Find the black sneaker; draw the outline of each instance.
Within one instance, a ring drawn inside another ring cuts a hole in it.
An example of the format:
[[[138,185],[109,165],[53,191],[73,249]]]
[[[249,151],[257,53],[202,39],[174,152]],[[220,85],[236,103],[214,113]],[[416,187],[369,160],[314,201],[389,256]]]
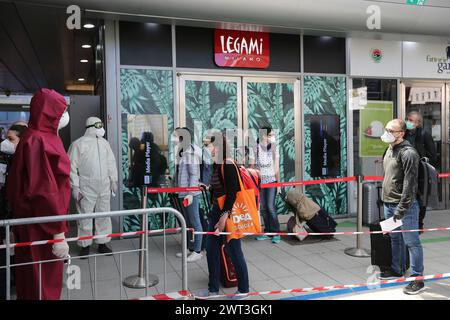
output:
[[[420,281],[416,280],[411,282],[403,289],[403,291],[405,294],[414,295],[419,293],[425,290],[425,286],[423,281]]]
[[[105,244],[99,244],[98,247],[98,252],[102,254],[108,254],[108,255],[112,254],[112,249]]]
[[[82,247],[82,250],[81,248],[80,252],[79,256],[83,257],[79,259],[85,259],[89,258],[87,257],[90,253],[90,246],[85,246],[87,247]]]
[[[403,275],[390,270],[388,271],[384,271],[379,274],[379,279],[384,280],[391,280],[403,277]]]

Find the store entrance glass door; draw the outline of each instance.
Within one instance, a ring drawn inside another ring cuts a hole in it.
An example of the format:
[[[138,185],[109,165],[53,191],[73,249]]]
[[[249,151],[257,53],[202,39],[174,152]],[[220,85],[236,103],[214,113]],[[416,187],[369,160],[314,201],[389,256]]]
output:
[[[179,124],[194,130],[194,142],[200,146],[204,136],[209,129],[228,130],[235,130],[236,134],[233,142],[234,154],[238,159],[245,146],[250,146],[252,141],[256,140],[254,132],[265,126],[270,126],[275,129],[278,149],[280,158],[280,181],[290,181],[300,178],[301,159],[300,155],[301,143],[300,80],[293,78],[263,77],[265,78],[212,75],[183,75],[179,76],[180,93],[179,98]]]
[[[438,172],[447,172],[449,166],[448,159],[448,150],[447,146],[448,136],[446,119],[449,110],[445,108],[446,94],[445,85],[441,83],[431,82],[422,83],[416,82],[406,82],[402,84],[403,94],[404,117],[406,119],[411,112],[419,112],[423,119],[420,135],[412,135],[410,140],[420,140],[424,141],[425,149],[421,151],[427,154],[422,156],[426,156],[430,159],[430,163],[434,166]],[[438,209],[445,209],[448,196],[447,182],[440,179],[438,184],[439,200],[440,204]],[[430,135],[432,139],[429,139]]]

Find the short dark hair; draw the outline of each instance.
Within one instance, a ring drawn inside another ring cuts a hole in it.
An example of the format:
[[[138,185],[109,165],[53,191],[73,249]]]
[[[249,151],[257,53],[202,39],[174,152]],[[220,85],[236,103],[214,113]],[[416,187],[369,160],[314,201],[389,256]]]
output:
[[[20,137],[27,129],[27,127],[22,125],[13,125],[7,130],[9,131],[13,131],[17,132],[17,136]]]
[[[265,135],[269,135],[273,130],[274,129],[270,126],[263,126],[262,128],[261,126],[259,133],[260,131],[260,136]]]

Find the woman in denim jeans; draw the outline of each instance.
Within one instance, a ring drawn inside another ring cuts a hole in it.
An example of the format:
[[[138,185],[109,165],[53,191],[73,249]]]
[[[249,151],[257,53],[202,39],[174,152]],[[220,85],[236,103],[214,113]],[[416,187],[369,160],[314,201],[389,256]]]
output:
[[[213,203],[213,207],[209,217],[209,222],[208,231],[213,232],[221,232],[225,231],[226,223],[235,201],[237,193],[240,189],[238,177],[238,172],[233,162],[230,158],[229,149],[226,142],[226,138],[221,134],[217,134],[221,137],[216,136],[213,143],[212,156],[214,160],[212,176],[210,182]],[[209,274],[209,279],[208,290],[200,292],[196,296],[206,296],[217,295],[219,292],[219,284],[221,272],[220,257],[221,246],[225,243],[227,251],[231,259],[236,272],[238,283],[238,290],[236,293],[249,293],[249,279],[247,266],[241,246],[241,239],[234,239],[227,241],[225,236],[208,235],[206,249]],[[226,196],[222,210],[218,207],[218,197]],[[222,173],[222,164],[225,163],[223,176]],[[242,298],[242,296],[238,296],[235,298]]]
[[[273,129],[270,127],[262,127],[260,130],[260,136],[255,147],[251,149],[250,158],[251,166],[256,168],[260,172],[262,184],[272,183],[280,181],[279,168],[279,158],[277,150],[276,152],[275,141],[276,141]],[[275,206],[276,195],[280,192],[280,188],[263,188],[260,192],[260,211],[264,221],[265,232],[276,233],[280,232],[280,227]],[[272,243],[279,243],[281,239],[280,236],[273,236]],[[256,240],[263,240],[268,239],[268,236],[262,235],[256,237]]]

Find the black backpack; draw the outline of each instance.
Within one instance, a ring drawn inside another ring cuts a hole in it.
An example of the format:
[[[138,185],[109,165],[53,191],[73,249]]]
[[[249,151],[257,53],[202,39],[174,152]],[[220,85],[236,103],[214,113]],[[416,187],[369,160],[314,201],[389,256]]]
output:
[[[429,159],[425,157],[420,158],[418,166],[418,201],[421,207],[426,207],[437,208],[439,203],[437,186],[438,184],[438,173],[434,166],[429,163]],[[415,149],[412,147],[406,146],[401,149],[398,153],[396,160],[401,164],[401,153],[409,149]]]

